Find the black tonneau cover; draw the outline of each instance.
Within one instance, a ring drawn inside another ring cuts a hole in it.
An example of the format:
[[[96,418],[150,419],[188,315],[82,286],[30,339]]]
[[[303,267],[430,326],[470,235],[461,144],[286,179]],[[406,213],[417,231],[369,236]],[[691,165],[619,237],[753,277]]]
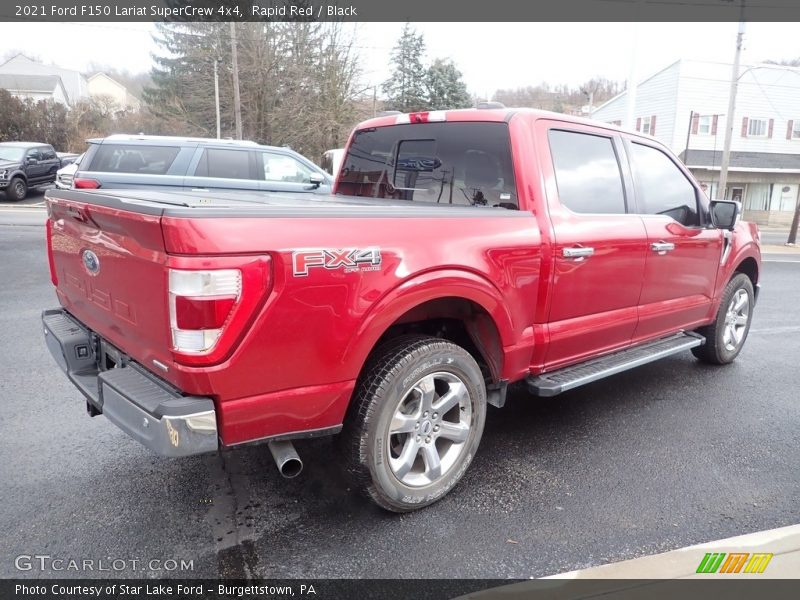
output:
[[[484,217],[491,216],[500,217],[531,216],[526,212],[496,207],[465,206],[408,201],[318,194],[238,191],[234,190],[204,191],[114,190],[49,190],[44,197],[109,207],[145,214],[189,218],[218,217],[296,217],[300,218],[341,217]]]

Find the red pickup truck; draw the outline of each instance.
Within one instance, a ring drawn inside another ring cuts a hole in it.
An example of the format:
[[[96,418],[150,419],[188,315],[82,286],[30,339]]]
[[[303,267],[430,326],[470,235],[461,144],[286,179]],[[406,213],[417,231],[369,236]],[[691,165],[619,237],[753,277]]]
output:
[[[687,349],[707,363],[728,364],[740,353],[749,329],[761,272],[757,226],[741,221],[737,202],[709,202],[685,167],[655,139],[583,119],[532,110],[496,109],[432,112],[386,116],[361,123],[351,135],[333,196],[104,190],[48,192],[47,237],[51,275],[61,307],[43,313],[45,338],[57,362],[86,398],[89,415],[102,414],[158,454],[180,456],[267,442],[284,476],[295,476],[303,466],[290,440],[333,434],[355,481],[380,507],[406,512],[432,503],[450,490],[463,475],[478,448],[489,404],[502,408],[509,383],[524,382],[533,396],[549,396]]]

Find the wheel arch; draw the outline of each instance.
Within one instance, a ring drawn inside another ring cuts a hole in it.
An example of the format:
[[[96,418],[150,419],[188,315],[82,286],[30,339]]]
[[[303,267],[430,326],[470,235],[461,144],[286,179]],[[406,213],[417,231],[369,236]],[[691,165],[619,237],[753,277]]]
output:
[[[448,270],[427,273],[404,282],[376,303],[363,321],[346,352],[345,361],[356,364],[359,374],[375,349],[387,339],[409,333],[424,333],[452,341],[468,350],[482,367],[486,367],[486,374],[494,383],[501,380],[504,363],[504,347],[514,343],[512,320],[499,291],[480,275],[466,271]]]
[[[733,276],[737,273],[742,273],[748,276],[754,286],[758,283],[759,277],[759,266],[757,261],[751,256],[747,256],[738,262],[738,263],[734,269],[732,276]]]

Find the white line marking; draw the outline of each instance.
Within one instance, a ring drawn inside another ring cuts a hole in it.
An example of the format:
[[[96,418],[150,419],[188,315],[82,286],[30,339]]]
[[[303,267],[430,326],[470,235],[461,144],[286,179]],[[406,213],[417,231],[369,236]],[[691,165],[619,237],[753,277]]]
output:
[[[795,260],[775,259],[762,259],[762,262],[783,263],[796,263],[794,264],[800,263],[800,260]]]

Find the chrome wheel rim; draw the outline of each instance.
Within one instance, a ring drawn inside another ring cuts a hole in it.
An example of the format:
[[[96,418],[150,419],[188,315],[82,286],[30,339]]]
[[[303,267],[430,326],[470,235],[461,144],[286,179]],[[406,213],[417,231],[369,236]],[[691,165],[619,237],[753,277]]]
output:
[[[749,319],[750,307],[750,301],[748,292],[744,289],[739,289],[733,296],[730,302],[726,313],[722,339],[725,349],[730,352],[736,350],[742,343],[744,339]]]
[[[419,487],[431,484],[442,478],[456,463],[465,450],[472,425],[472,401],[466,385],[458,376],[448,372],[436,372],[420,378],[405,394],[398,404],[388,427],[387,452],[389,466],[394,476],[403,484],[410,487]]]

